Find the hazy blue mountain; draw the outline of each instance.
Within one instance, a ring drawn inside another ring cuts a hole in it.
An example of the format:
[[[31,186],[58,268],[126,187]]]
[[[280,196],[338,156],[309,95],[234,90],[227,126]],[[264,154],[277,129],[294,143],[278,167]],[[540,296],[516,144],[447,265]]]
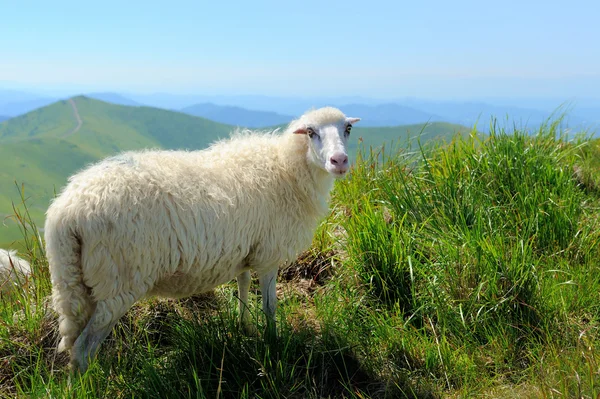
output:
[[[86,94],[86,96],[92,98],[106,102],[118,105],[135,106],[140,106],[141,104],[135,101],[120,94],[111,92],[98,92],[96,93],[92,93]]]
[[[208,101],[220,105],[229,105],[242,107],[248,109],[255,110],[270,111],[285,115],[292,115],[297,116],[301,115],[308,110],[314,108],[319,108],[325,106],[335,106],[341,108],[346,105],[361,105],[374,107],[384,105],[389,105],[390,101],[355,96],[337,97],[299,97],[295,98],[287,97],[277,97],[254,95],[244,95],[242,96],[218,96],[210,97]]]
[[[203,117],[220,122],[253,127],[260,127],[276,124],[285,123],[311,109],[330,105],[338,107],[348,115],[353,114],[362,117],[362,126],[391,126],[395,125],[421,123],[429,121],[441,121],[445,119],[433,113],[398,104],[384,103],[378,100],[359,97],[337,97],[293,98],[252,95],[228,96],[183,96],[159,94],[142,96],[128,96],[146,105],[174,109],[178,109],[189,114]],[[176,108],[176,105],[199,99],[203,100],[192,106],[185,106]]]
[[[28,101],[37,100],[48,96],[45,96],[28,92],[15,90],[4,90],[0,89],[0,105],[11,103],[27,102]]]
[[[420,110],[436,114],[443,118],[441,120],[468,126],[472,126],[476,123],[481,130],[488,130],[492,117],[496,118],[497,122],[502,126],[511,126],[534,128],[547,121],[548,118],[560,116],[560,112],[552,113],[557,109],[541,109],[525,108],[509,105],[500,105],[481,102],[455,101],[432,101],[412,99],[404,99],[402,103]],[[585,121],[572,110],[566,114],[564,121],[565,125],[573,127],[582,127]],[[569,111],[567,107],[562,111]]]
[[[361,117],[360,126],[371,127],[391,126],[424,123],[427,122],[434,122],[445,121],[446,119],[432,113],[422,111],[414,108],[396,104],[367,105],[361,104],[350,104],[346,105],[340,105],[339,108],[348,116]]]
[[[179,110],[196,104],[207,103],[224,106],[230,106],[243,108],[248,110],[272,112],[283,115],[293,115],[297,116],[312,108],[316,108],[328,105],[332,105],[349,104],[353,103],[358,104],[375,105],[383,103],[383,101],[360,97],[312,97],[308,98],[298,97],[283,97],[259,95],[180,95],[164,93],[155,93],[151,94],[124,94],[125,96],[145,105],[175,110]]]
[[[523,108],[538,109],[548,111],[553,111],[562,105],[574,110],[581,108],[600,108],[600,94],[597,98],[591,97],[576,97],[572,96],[556,97],[528,97],[524,98],[514,97],[510,97],[496,98],[498,97],[481,98],[480,101],[494,105],[506,106],[507,105]]]
[[[200,103],[210,102],[210,96],[202,95],[177,94],[165,93],[153,93],[149,94],[129,93],[122,93],[123,96],[143,105],[171,110],[178,110]]]
[[[6,116],[0,115],[0,122],[4,121],[5,120],[10,119],[10,117]]]
[[[237,106],[219,105],[211,103],[203,103],[181,109],[181,111],[191,115],[203,117],[217,122],[248,127],[265,127],[287,123],[303,113],[305,109],[291,115],[280,114],[275,112],[251,110]],[[431,121],[444,121],[439,116],[401,105],[393,104],[372,105],[358,104],[339,105],[339,108],[347,115],[361,117],[361,126],[368,127],[377,127],[416,124]],[[324,103],[316,106],[328,105]],[[306,109],[313,108],[306,105]]]
[[[392,100],[385,100],[354,96],[296,98],[258,95],[221,95],[217,96],[205,95],[180,95],[155,93],[150,95],[126,95],[136,101],[147,105],[171,109],[182,109],[194,103],[211,103],[215,105],[243,108],[247,110],[271,112],[282,115],[298,116],[309,109],[330,105],[338,107],[348,114],[353,114],[362,118],[364,122],[363,126],[382,126],[402,124],[420,123],[428,121],[445,121],[470,126],[477,122],[485,131],[492,116],[503,122],[508,115],[509,120],[523,126],[535,127],[547,119],[555,108],[562,103],[558,100],[521,101],[522,104],[538,104],[541,108],[517,106],[510,102],[504,105],[499,98],[492,103],[480,101],[436,101],[419,99],[403,98]],[[579,125],[586,119],[572,111],[566,121],[574,125]]]
[[[48,105],[58,100],[57,99],[49,98],[38,98],[24,101],[10,102],[0,104],[0,115],[4,115],[12,117],[24,114],[31,111]]]
[[[600,124],[600,106],[596,107],[582,107],[580,108],[576,107],[572,110],[573,115],[587,123],[596,124]]]
[[[259,95],[225,95],[154,93],[147,94],[101,92],[88,95],[93,98],[119,105],[148,106],[180,111],[226,123],[251,127],[260,127],[285,123],[310,109],[330,105],[341,108],[346,114],[362,117],[361,125],[375,127],[419,123],[430,121],[444,121],[469,126],[477,123],[479,128],[484,131],[488,130],[491,118],[495,116],[500,124],[523,126],[535,128],[548,119],[561,104],[567,113],[564,124],[574,130],[595,128],[600,125],[600,99],[520,98],[490,98],[482,100],[430,100],[411,98],[377,99],[359,96],[338,96],[290,97]],[[56,99],[36,97],[32,93],[4,90],[0,90],[0,115],[11,116],[19,115],[53,102]]]
[[[264,111],[256,111],[234,106],[226,106],[209,103],[202,103],[181,109],[181,112],[191,115],[205,118],[216,122],[228,124],[236,126],[241,126],[253,128],[259,128],[288,123],[293,117],[272,112]]]

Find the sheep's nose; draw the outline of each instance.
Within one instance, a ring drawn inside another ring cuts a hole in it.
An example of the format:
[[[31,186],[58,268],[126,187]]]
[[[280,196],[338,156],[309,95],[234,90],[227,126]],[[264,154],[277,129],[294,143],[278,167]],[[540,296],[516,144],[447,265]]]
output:
[[[342,153],[338,153],[331,156],[330,160],[331,164],[338,166],[343,166],[347,165],[348,161],[348,157],[346,154]]]

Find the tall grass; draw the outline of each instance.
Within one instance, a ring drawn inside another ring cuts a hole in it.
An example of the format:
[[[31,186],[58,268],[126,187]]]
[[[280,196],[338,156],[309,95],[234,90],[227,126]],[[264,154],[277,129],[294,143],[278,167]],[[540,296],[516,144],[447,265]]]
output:
[[[46,301],[50,290],[43,245],[27,211],[26,201],[14,208],[25,235],[23,252],[34,264],[33,276],[19,290],[0,301],[0,395],[27,397],[68,397],[321,398],[556,397],[596,398],[600,393],[600,247],[600,192],[594,182],[600,181],[597,162],[600,152],[597,142],[584,138],[568,141],[557,124],[547,124],[532,135],[516,129],[509,132],[495,126],[486,138],[473,133],[446,144],[361,150],[350,177],[336,184],[331,214],[318,229],[312,248],[280,274],[279,338],[275,341],[242,334],[237,325],[236,288],[230,283],[211,294],[180,301],[152,299],[138,304],[119,323],[84,376],[68,376],[65,356],[54,353],[57,336],[55,318]],[[250,307],[261,332],[263,324],[258,295],[254,286]]]

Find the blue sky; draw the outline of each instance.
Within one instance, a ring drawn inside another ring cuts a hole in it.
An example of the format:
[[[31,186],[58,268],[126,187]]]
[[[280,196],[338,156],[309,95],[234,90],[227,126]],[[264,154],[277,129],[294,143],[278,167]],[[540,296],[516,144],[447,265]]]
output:
[[[52,1],[4,2],[0,8],[0,87],[25,87],[50,89],[77,88],[84,90],[196,93],[200,91],[213,94],[363,95],[377,97],[438,97],[567,96],[600,97],[600,54],[600,2],[589,0],[553,1],[522,0],[488,1],[307,1],[297,2],[253,1],[96,1]]]

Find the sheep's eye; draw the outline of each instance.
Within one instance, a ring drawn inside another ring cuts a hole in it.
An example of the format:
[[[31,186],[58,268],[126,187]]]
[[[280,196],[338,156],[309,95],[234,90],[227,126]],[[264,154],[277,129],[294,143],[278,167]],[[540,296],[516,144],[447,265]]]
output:
[[[345,135],[349,135],[351,131],[352,127],[351,125],[347,125],[345,129]]]
[[[318,139],[319,135],[314,131],[314,129],[309,127],[308,129],[307,127],[307,133],[308,135],[311,139],[316,136]]]

